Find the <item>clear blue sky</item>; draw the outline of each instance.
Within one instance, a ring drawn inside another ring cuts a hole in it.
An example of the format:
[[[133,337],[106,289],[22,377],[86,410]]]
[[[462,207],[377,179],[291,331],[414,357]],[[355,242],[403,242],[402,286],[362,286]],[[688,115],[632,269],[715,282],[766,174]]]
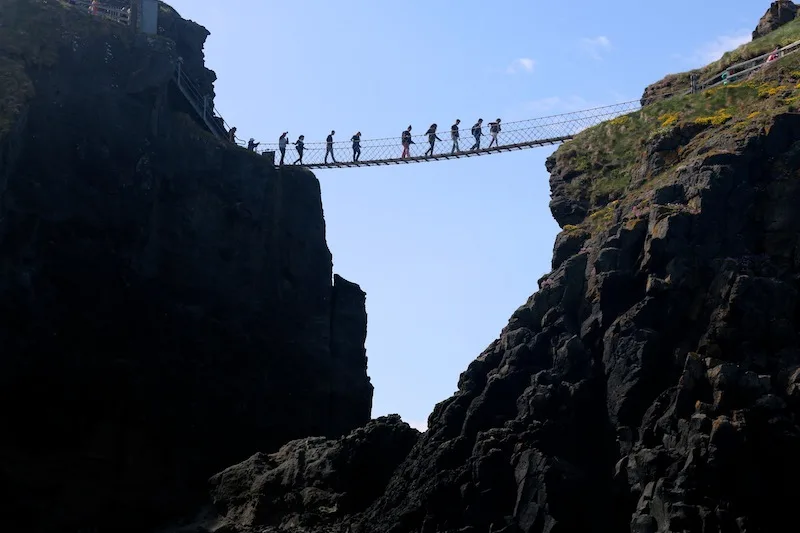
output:
[[[365,139],[397,136],[410,123],[419,134],[432,122],[449,126],[456,117],[467,127],[479,117],[518,120],[640,98],[644,86],[670,73],[702,65],[748,39],[770,1],[732,0],[723,4],[692,0],[656,3],[637,0],[542,2],[538,0],[448,1],[307,0],[303,2],[263,0],[173,0],[169,3],[185,17],[204,25],[211,33],[206,45],[206,65],[218,73],[216,105],[241,137],[273,142],[287,129],[292,140],[303,132],[307,142],[322,141],[332,128],[343,141],[359,129]],[[334,257],[334,271],[359,284],[367,292],[369,374],[375,387],[373,417],[396,412],[413,425],[423,428],[433,406],[453,394],[460,373],[500,333],[511,313],[537,289],[536,280],[549,270],[553,241],[558,229],[548,210],[549,188],[544,162],[553,146],[502,155],[390,167],[316,171],[322,186],[328,243]]]

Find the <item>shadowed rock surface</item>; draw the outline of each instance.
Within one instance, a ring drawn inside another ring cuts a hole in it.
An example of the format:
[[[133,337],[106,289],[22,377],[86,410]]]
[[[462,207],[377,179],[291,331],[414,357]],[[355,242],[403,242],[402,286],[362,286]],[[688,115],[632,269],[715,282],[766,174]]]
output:
[[[317,501],[318,478],[294,476],[301,446],[311,446],[318,458],[344,441],[296,442],[268,460],[261,455],[214,478],[213,497],[224,505],[202,523],[184,531],[259,532],[458,533],[773,533],[796,523],[794,505],[800,496],[800,343],[798,337],[798,281],[800,249],[800,113],[800,54],[783,59],[737,86],[663,102],[582,132],[548,159],[553,215],[563,229],[555,243],[551,273],[540,279],[540,290],[515,312],[500,335],[461,375],[455,395],[436,406],[422,435],[369,506],[361,512],[338,507],[328,488]],[[291,497],[299,506],[322,505],[327,509],[305,522],[296,520],[296,508],[276,517],[276,503]],[[389,454],[374,467],[391,468],[396,458]],[[254,500],[271,509],[263,519],[254,509]],[[272,480],[262,489],[251,472]]]
[[[202,503],[210,475],[259,451],[274,451],[291,439],[309,436],[340,436],[370,421],[372,387],[366,374],[364,293],[354,284],[333,276],[317,179],[302,168],[278,171],[257,155],[216,140],[199,126],[170,80],[179,55],[197,83],[211,91],[214,74],[203,67],[202,44],[208,32],[163,6],[166,36],[147,38],[54,1],[4,0],[0,6],[0,277],[0,418],[4,422],[0,449],[0,504],[4,529],[29,532],[134,531]]]

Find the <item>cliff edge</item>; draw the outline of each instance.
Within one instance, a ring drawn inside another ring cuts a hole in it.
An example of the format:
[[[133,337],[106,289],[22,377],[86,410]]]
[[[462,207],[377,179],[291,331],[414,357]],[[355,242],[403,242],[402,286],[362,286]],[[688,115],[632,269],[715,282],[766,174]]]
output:
[[[277,498],[275,490],[261,490],[260,479],[269,479],[282,465],[243,463],[216,478],[212,494],[217,518],[204,531],[403,533],[620,533],[748,533],[781,531],[794,522],[800,472],[800,349],[799,326],[800,226],[798,171],[800,164],[800,52],[765,66],[745,80],[692,95],[653,99],[642,110],[587,129],[560,147],[547,161],[552,195],[551,211],[562,229],[555,242],[551,272],[540,280],[538,292],[515,312],[501,334],[460,376],[457,393],[434,408],[426,431],[394,469],[395,457],[386,458],[394,473],[362,512],[296,498],[291,511],[265,504],[261,515],[241,512]],[[795,20],[727,56],[752,57],[781,38],[797,40]],[[318,456],[331,442],[304,441]],[[260,471],[248,484],[242,473]],[[344,466],[339,476],[358,475]],[[286,499],[303,491],[292,486]]]
[[[303,169],[277,170],[261,156],[217,140],[200,125],[171,80],[180,55],[186,73],[211,96],[214,74],[203,66],[202,46],[208,32],[161,4],[162,32],[156,36],[135,35],[125,26],[90,16],[83,10],[59,1],[4,0],[0,6],[0,405],[4,439],[0,440],[0,503],[4,526],[20,531],[142,531],[145,526],[193,507],[205,494],[205,481],[214,473],[259,451],[274,451],[291,439],[309,436],[338,437],[370,420],[372,387],[367,376],[364,343],[366,332],[365,296],[358,286],[332,274],[318,180]]]

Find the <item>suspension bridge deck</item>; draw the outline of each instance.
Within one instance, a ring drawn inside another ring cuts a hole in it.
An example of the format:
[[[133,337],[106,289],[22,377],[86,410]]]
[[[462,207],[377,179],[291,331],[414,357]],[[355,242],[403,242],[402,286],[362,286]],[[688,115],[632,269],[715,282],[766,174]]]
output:
[[[367,160],[355,162],[351,161],[336,161],[338,162],[303,164],[304,167],[313,169],[318,168],[328,169],[333,168],[342,168],[393,165],[455,159],[492,154],[499,152],[505,152],[558,144],[573,138],[573,135],[565,136],[513,144],[503,145],[490,148],[484,148],[473,150],[459,151],[454,153],[448,152],[439,153],[432,156],[416,156],[405,158],[398,158]]]

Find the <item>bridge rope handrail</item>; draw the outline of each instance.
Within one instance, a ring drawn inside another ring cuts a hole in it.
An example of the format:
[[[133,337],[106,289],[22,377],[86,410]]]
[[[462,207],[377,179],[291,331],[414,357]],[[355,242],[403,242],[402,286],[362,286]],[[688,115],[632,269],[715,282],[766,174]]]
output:
[[[640,105],[638,99],[589,109],[503,123],[497,139],[498,145],[534,145],[554,139],[563,140],[570,138],[581,130],[595,125],[607,120],[638,109]],[[485,120],[481,128],[482,134],[479,148],[473,150],[476,140],[471,133],[472,125],[459,129],[458,150],[453,151],[453,142],[449,125],[436,131],[439,140],[435,142],[433,156],[455,155],[478,150],[485,152],[492,140],[491,134],[487,135],[487,124]],[[360,139],[361,156],[358,161],[384,160],[401,158],[402,148],[400,131],[397,136],[367,139]],[[304,166],[324,165],[324,154],[327,150],[327,142],[313,141],[304,144]],[[338,162],[343,154],[347,157],[345,162],[353,162],[353,144],[350,138],[353,132],[346,135],[344,140],[339,140],[332,143],[333,152]],[[416,152],[429,149],[430,145],[426,134],[411,135],[412,142],[411,151]],[[261,143],[259,147],[266,152],[279,152],[279,143]],[[292,157],[296,157],[296,151],[293,145],[294,136],[287,145],[287,157],[292,152]],[[305,154],[313,155],[313,161],[308,160]]]

